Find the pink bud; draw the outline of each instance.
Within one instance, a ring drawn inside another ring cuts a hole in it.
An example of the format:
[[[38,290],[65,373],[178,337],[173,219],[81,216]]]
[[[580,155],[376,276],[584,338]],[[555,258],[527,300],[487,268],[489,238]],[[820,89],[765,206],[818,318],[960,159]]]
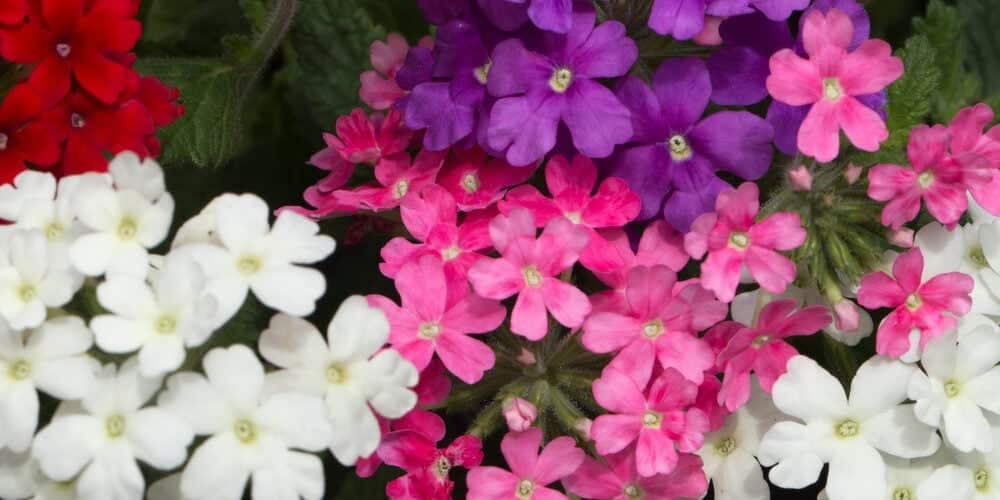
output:
[[[836,326],[838,330],[845,332],[852,332],[858,330],[860,323],[860,316],[856,305],[848,299],[844,299],[833,306],[834,312],[836,316]]]
[[[914,239],[914,230],[907,228],[903,228],[889,232],[889,242],[899,247],[905,248],[909,248],[913,247]]]
[[[702,31],[693,37],[692,41],[700,45],[707,46],[717,46],[723,43],[719,30],[720,25],[724,18],[707,15],[704,22],[704,27]]]
[[[510,397],[505,400],[503,404],[503,414],[506,420],[508,426],[511,431],[522,432],[530,428],[534,422],[537,416],[537,411],[535,406],[526,400],[516,397]]]
[[[593,423],[592,419],[585,418],[581,418],[575,423],[574,428],[580,435],[584,440],[588,441],[592,440],[591,433],[591,427]]]
[[[537,359],[533,353],[526,348],[522,348],[521,352],[519,354],[516,359],[519,362],[525,365],[532,365],[536,363]]]
[[[844,173],[845,178],[848,184],[852,185],[859,180],[863,170],[862,168],[852,163],[849,163]]]
[[[812,187],[812,176],[808,169],[805,165],[800,165],[800,166],[788,172],[788,177],[794,191],[809,191]]]

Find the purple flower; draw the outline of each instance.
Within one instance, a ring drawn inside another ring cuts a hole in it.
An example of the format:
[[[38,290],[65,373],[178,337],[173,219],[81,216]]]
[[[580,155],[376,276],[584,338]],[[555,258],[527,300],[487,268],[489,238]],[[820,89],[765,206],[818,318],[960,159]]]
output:
[[[655,0],[653,4],[648,22],[648,26],[654,31],[662,35],[668,35],[680,40],[687,40],[692,38],[704,29],[705,14],[721,17],[728,17],[746,14],[753,12],[749,5],[751,0]]]
[[[724,43],[723,47],[709,57],[707,64],[711,78],[713,102],[724,105],[748,105],[758,102],[768,96],[765,83],[769,73],[769,58],[778,50],[791,47],[794,42],[787,22],[772,21],[760,13],[727,18],[721,23],[719,31]]]
[[[809,5],[811,0],[751,0],[753,6],[770,19],[774,21],[784,21],[788,19],[794,11],[806,9]]]
[[[568,33],[572,26],[573,0],[478,0],[478,4],[488,19],[501,29],[505,31],[513,31],[519,28],[529,19],[540,29],[559,33]]]
[[[758,179],[767,171],[773,155],[771,126],[764,119],[745,111],[722,111],[701,119],[712,91],[709,75],[704,63],[698,58],[682,58],[665,61],[653,76],[652,88],[632,76],[621,85],[618,95],[632,113],[634,138],[609,160],[607,174],[625,179],[642,200],[641,220],[653,217],[662,211],[664,219],[678,230],[687,231],[696,217],[714,208],[716,195],[732,187],[715,175],[720,170],[748,180]]]
[[[470,11],[470,6],[468,0],[416,0],[417,5],[421,12],[429,23],[433,25],[442,25],[451,20],[464,17]]]
[[[492,64],[487,85],[490,93],[499,99],[492,108],[488,133],[488,146],[497,151],[505,151],[507,162],[519,166],[528,165],[540,159],[555,147],[559,123],[565,124],[578,151],[591,158],[604,158],[612,153],[615,146],[625,142],[633,135],[629,111],[609,89],[592,79],[620,77],[628,72],[638,55],[636,44],[625,33],[625,27],[617,21],[608,21],[595,26],[596,15],[592,9],[580,3],[582,9],[574,12],[573,28],[566,36],[546,34],[538,44],[540,52],[530,51],[520,39],[509,39],[497,45],[492,54]]]

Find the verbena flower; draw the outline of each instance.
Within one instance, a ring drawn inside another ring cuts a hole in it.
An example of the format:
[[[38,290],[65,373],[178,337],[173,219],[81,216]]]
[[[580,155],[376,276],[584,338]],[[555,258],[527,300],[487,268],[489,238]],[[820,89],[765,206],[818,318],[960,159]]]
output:
[[[585,454],[582,450],[576,447],[572,438],[565,436],[558,437],[549,442],[539,453],[539,447],[542,442],[542,431],[536,427],[520,433],[512,432],[505,435],[501,443],[501,450],[512,471],[490,466],[482,466],[471,469],[468,476],[469,492],[467,497],[471,500],[515,499],[522,500],[551,500],[566,499],[564,495],[555,490],[548,488],[549,484],[564,478],[577,469],[584,460]]]

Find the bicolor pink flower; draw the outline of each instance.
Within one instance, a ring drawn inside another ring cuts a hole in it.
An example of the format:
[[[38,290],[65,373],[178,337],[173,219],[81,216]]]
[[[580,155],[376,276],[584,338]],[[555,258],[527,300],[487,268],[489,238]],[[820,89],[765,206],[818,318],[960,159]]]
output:
[[[944,225],[953,227],[968,207],[967,182],[978,177],[977,183],[989,184],[990,180],[987,161],[981,156],[973,154],[954,156],[948,154],[948,146],[951,141],[951,131],[942,125],[929,126],[920,125],[912,129],[909,139],[907,154],[912,168],[889,164],[882,164],[872,167],[869,173],[868,196],[878,201],[888,202],[883,209],[881,217],[882,224],[897,230],[918,215],[922,199],[933,217]]]
[[[709,425],[706,415],[692,406],[697,396],[699,386],[687,380],[675,369],[666,369],[653,381],[648,390],[643,393],[648,380],[635,380],[614,367],[607,367],[593,385],[593,391],[596,401],[611,413],[599,416],[593,422],[591,432],[598,453],[605,455],[622,451],[633,443],[637,443],[635,449],[637,470],[640,476],[649,477],[659,474],[669,474],[677,467],[679,459],[678,451],[685,453],[692,453],[701,447]]]
[[[514,167],[501,158],[488,159],[486,153],[477,146],[466,150],[453,150],[452,154],[445,164],[438,178],[438,183],[453,195],[460,210],[467,211],[490,207],[503,197],[509,188],[523,183],[533,175],[535,168],[527,167]]]
[[[613,289],[619,289],[625,286],[629,271],[636,266],[651,266],[663,265],[676,272],[680,271],[690,259],[684,249],[683,235],[663,220],[656,220],[647,225],[638,242],[638,246],[634,249],[628,234],[623,229],[617,228],[602,229],[598,231],[604,240],[608,242],[610,251],[599,255],[593,255],[594,259],[582,263],[594,273],[597,278]]]
[[[956,327],[956,316],[962,316],[968,313],[971,307],[971,293],[975,281],[965,273],[953,272],[939,274],[922,283],[924,260],[920,248],[916,247],[898,256],[893,264],[891,276],[881,271],[870,273],[862,278],[858,292],[858,302],[867,309],[894,308],[892,312],[881,321],[877,332],[876,349],[879,354],[897,358],[907,353],[911,348],[910,336],[915,330],[919,333],[920,347],[948,330]]]
[[[697,384],[703,380],[704,372],[715,364],[715,354],[709,345],[697,337],[697,331],[708,327],[726,317],[729,308],[712,298],[706,303],[692,303],[683,297],[694,292],[687,288],[701,288],[695,284],[687,286],[675,295],[676,274],[666,266],[645,267],[640,265],[629,272],[625,290],[626,306],[622,311],[597,312],[589,316],[584,324],[581,340],[585,347],[595,353],[607,353],[621,351],[621,359],[628,362],[612,361],[612,366],[620,366],[623,371],[630,373],[634,370],[652,370],[654,360],[658,360],[661,367],[675,369],[687,379]],[[696,307],[708,312],[699,315],[697,323],[693,311]],[[649,378],[648,372],[642,378]]]
[[[582,325],[585,318],[591,311],[591,305],[586,295],[574,286],[559,279],[559,274],[572,267],[587,244],[589,235],[585,228],[575,225],[565,218],[554,218],[545,228],[541,236],[536,239],[536,225],[532,213],[526,209],[515,208],[505,215],[499,215],[490,222],[490,233],[493,244],[502,257],[497,259],[481,259],[470,269],[468,277],[477,294],[489,299],[502,300],[518,294],[511,316],[511,331],[532,340],[544,338],[548,330],[547,310],[562,325],[574,329]]]
[[[1000,126],[994,126],[984,134],[983,128],[993,122],[994,114],[991,108],[983,102],[973,106],[964,108],[958,112],[949,125],[949,129],[951,133],[950,152],[953,156],[962,157],[973,155],[982,157],[987,163],[975,171],[979,175],[967,176],[966,183],[970,193],[978,204],[993,215],[1000,217],[1000,197],[996,196],[1000,189]]]
[[[743,326],[736,331],[718,357],[718,365],[725,370],[718,399],[729,411],[735,411],[749,400],[751,389],[751,371],[755,373],[762,389],[769,394],[774,383],[786,370],[787,361],[799,353],[784,340],[793,336],[811,335],[830,324],[831,318],[825,306],[812,306],[797,310],[797,301],[790,299],[771,301],[761,309],[756,326]]]
[[[465,280],[448,279],[441,262],[432,256],[425,256],[417,261],[404,265],[397,275],[395,284],[401,298],[401,307],[386,297],[375,295],[367,297],[370,303],[384,311],[391,325],[389,342],[400,354],[421,370],[429,364],[435,352],[449,372],[470,385],[481,379],[484,372],[493,366],[495,359],[493,351],[484,343],[469,337],[469,335],[490,332],[500,326],[507,312],[499,302],[485,299],[469,292]]]
[[[407,93],[395,81],[397,72],[403,67],[410,49],[409,44],[403,36],[397,33],[390,33],[385,41],[377,40],[370,45],[370,61],[374,69],[363,72],[360,77],[361,86],[359,93],[360,99],[373,109],[378,110],[388,109]],[[431,37],[424,37],[419,42],[419,47],[431,48],[433,43]]]
[[[384,436],[378,451],[380,458],[387,464],[404,469],[407,474],[386,484],[386,495],[393,500],[447,500],[452,498],[453,482],[449,477],[450,469],[457,467],[478,467],[483,460],[482,443],[478,438],[470,435],[464,435],[457,438],[444,449],[438,449],[435,441],[420,433],[410,430],[405,430],[390,433]]]
[[[409,232],[419,243],[414,243],[403,237],[392,238],[380,251],[384,262],[378,267],[386,277],[394,278],[402,266],[426,255],[433,255],[443,262],[446,272],[464,279],[472,265],[484,256],[478,251],[493,247],[489,235],[489,222],[496,213],[492,211],[479,211],[466,215],[461,225],[458,224],[458,212],[454,198],[442,187],[431,183],[418,192],[404,198],[400,206],[400,212],[403,223]]]
[[[700,259],[707,252],[708,256],[701,266],[701,283],[707,289],[713,291],[720,300],[727,303],[732,301],[744,266],[763,289],[775,294],[783,293],[787,285],[794,280],[796,272],[794,263],[776,251],[788,251],[800,247],[805,241],[807,234],[802,227],[799,215],[791,212],[781,212],[770,215],[755,223],[759,210],[758,189],[755,183],[741,184],[738,189],[721,193],[716,200],[716,212],[703,214],[692,224],[691,232],[685,236],[685,249],[692,257]]]
[[[549,442],[539,454],[538,450],[542,442],[542,431],[536,427],[523,432],[510,432],[501,440],[501,451],[511,471],[491,466],[480,466],[470,470],[467,482],[469,486],[468,500],[565,500],[565,495],[546,486],[575,472],[585,459],[585,453],[575,446],[575,439],[565,436],[557,437]]]
[[[831,9],[825,14],[819,9],[814,9],[806,15],[802,30],[802,38],[808,59],[803,59],[792,49],[782,49],[770,57],[770,74],[766,82],[768,91],[776,100],[792,106],[812,105],[798,132],[797,143],[800,151],[822,162],[829,162],[839,154],[839,130],[843,129],[852,144],[865,151],[876,151],[889,134],[884,122],[877,112],[861,103],[856,97],[880,92],[903,74],[903,62],[892,55],[891,46],[882,40],[868,40],[849,53],[849,47],[854,34],[854,25],[849,16],[839,9]]]
[[[702,460],[695,454],[680,454],[677,465],[671,473],[645,477],[638,473],[635,452],[631,447],[621,452],[603,457],[603,463],[588,456],[575,473],[566,478],[563,482],[569,492],[580,497],[592,500],[675,500],[683,498],[701,498],[708,489],[708,481],[702,468]]]
[[[375,167],[376,183],[361,186],[351,190],[337,190],[329,194],[330,201],[340,205],[379,211],[397,208],[408,194],[419,192],[426,186],[434,183],[447,153],[421,150],[413,160],[408,154],[399,154],[382,158]]]

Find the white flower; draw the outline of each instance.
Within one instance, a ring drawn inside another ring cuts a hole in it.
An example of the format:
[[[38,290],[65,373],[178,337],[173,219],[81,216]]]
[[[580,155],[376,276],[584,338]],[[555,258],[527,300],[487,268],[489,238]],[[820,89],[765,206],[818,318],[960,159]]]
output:
[[[168,257],[162,270],[156,272],[151,286],[143,279],[127,275],[112,275],[96,289],[99,303],[113,314],[96,316],[91,322],[99,349],[112,353],[127,353],[139,350],[138,359],[140,374],[148,377],[166,374],[180,367],[185,357],[185,348],[201,345],[211,334],[216,325],[213,320],[217,303],[213,297],[203,292],[206,283],[204,273],[195,262],[181,257]]]
[[[322,498],[324,489],[323,467],[318,457],[291,449],[315,452],[324,449],[329,441],[331,432],[323,400],[303,394],[283,393],[265,397],[263,390],[265,377],[263,367],[253,351],[244,346],[235,346],[227,349],[214,349],[202,360],[206,376],[189,372],[178,373],[169,378],[166,389],[159,397],[160,405],[189,422],[197,434],[210,436],[192,455],[182,474],[181,489],[184,496],[193,500],[237,500],[242,497],[248,479],[253,478],[252,499],[257,500],[294,500],[300,497],[310,500]]]
[[[789,285],[783,294],[773,295],[759,288],[736,296],[731,304],[733,320],[751,326],[760,309],[768,302],[775,300],[788,299],[795,299],[800,307],[819,305],[827,308],[833,318],[837,318],[837,311],[825,300],[820,292],[812,288],[800,288]],[[844,299],[847,304],[855,309],[858,315],[858,325],[856,329],[847,331],[838,329],[836,325],[838,321],[833,321],[822,330],[837,341],[850,346],[854,346],[873,333],[873,322],[870,315],[866,310],[850,300]]]
[[[76,400],[85,397],[93,387],[98,363],[86,354],[93,342],[92,335],[82,320],[71,315],[48,321],[35,330],[28,332],[11,332],[0,321],[0,448],[7,447],[18,453],[29,448],[38,423],[39,401],[36,390],[40,390],[60,400]]]
[[[996,500],[1000,498],[1000,445],[996,439],[1000,433],[999,429],[994,434],[993,452],[987,453],[965,453],[955,452],[954,463],[936,469],[917,489],[916,500]]]
[[[126,151],[116,155],[109,164],[108,171],[116,188],[120,190],[132,190],[138,192],[149,201],[154,202],[160,199],[166,192],[165,178],[162,169],[156,161],[151,158],[141,160],[138,155],[130,151]]]
[[[113,365],[106,365],[99,374],[95,388],[81,403],[77,412],[72,408],[57,414],[48,426],[40,431],[34,441],[33,454],[44,474],[57,481],[67,481],[76,477],[78,497],[83,500],[138,500],[144,497],[145,482],[136,461],[140,460],[158,469],[170,470],[183,464],[193,437],[192,429],[181,419],[162,409],[143,406],[161,386],[161,378],[144,378],[139,375],[135,358],[130,358],[117,373]]]
[[[36,491],[30,454],[26,452],[16,453],[6,450],[0,450],[0,498],[8,500],[15,500],[28,498],[34,496]]]
[[[216,210],[219,205],[239,198],[239,196],[231,193],[225,193],[214,198],[195,216],[184,222],[178,229],[171,243],[172,249],[195,243],[205,243],[222,246],[222,243],[215,234],[216,222]]]
[[[52,174],[26,170],[16,176],[12,184],[0,184],[0,219],[11,221],[17,221],[20,215],[22,207],[26,201],[34,199],[43,200],[50,200],[54,198],[56,191],[56,179]]]
[[[69,302],[82,283],[80,276],[71,271],[52,267],[49,260],[49,246],[45,237],[39,231],[23,231],[17,230],[8,235],[4,246],[7,248],[0,249],[0,317],[6,320],[11,327],[18,330],[37,327],[45,320],[48,308],[60,307]]]
[[[362,296],[352,296],[344,301],[328,327],[328,346],[317,329],[304,320],[286,315],[274,315],[268,329],[262,333],[259,343],[260,352],[267,361],[283,369],[268,375],[268,381],[274,390],[300,391],[325,397],[333,434],[328,446],[338,460],[345,465],[353,465],[359,458],[371,455],[380,443],[380,429],[372,409],[380,415],[392,419],[400,418],[416,405],[416,395],[410,388],[418,382],[418,373],[414,366],[392,349],[381,349],[389,337],[389,324],[383,312],[369,305]]]
[[[147,493],[146,500],[190,500],[182,494],[180,488],[182,475],[179,473],[171,475],[156,482],[151,485]]]
[[[148,250],[162,242],[168,233],[174,209],[174,201],[170,194],[162,193],[154,201],[145,195],[157,193],[140,179],[128,176],[127,185],[133,188],[115,188],[107,184],[95,183],[82,184],[74,190],[73,208],[82,224],[89,232],[74,241],[69,250],[70,260],[77,269],[88,276],[123,274],[144,277],[148,271]],[[149,163],[142,171],[149,183],[155,185],[163,173],[155,163]]]
[[[335,248],[334,240],[328,236],[318,234],[319,226],[301,215],[286,211],[277,217],[273,227],[269,227],[269,210],[265,202],[254,194],[221,198],[215,210],[215,234],[223,246],[201,243],[187,245],[174,250],[193,256],[209,274],[210,281],[209,288],[220,301],[220,314],[231,316],[242,305],[249,290],[264,304],[281,312],[298,316],[310,314],[315,309],[315,301],[325,292],[325,279],[319,271],[296,265],[315,263],[329,256]]]
[[[972,294],[972,313],[1000,315],[1000,248],[993,248],[1000,244],[1000,222],[989,224],[969,224],[949,230],[939,223],[935,222],[926,225],[917,232],[914,244],[920,248],[925,258],[924,276],[928,277],[948,272],[961,272],[969,275],[975,282]],[[992,267],[989,257],[993,257],[992,261],[996,265]]]
[[[764,479],[762,470],[756,458],[760,440],[765,431],[777,420],[780,414],[774,407],[770,397],[760,390],[757,383],[752,383],[753,391],[748,404],[726,418],[725,426],[705,436],[705,445],[697,452],[703,461],[705,474],[712,482],[715,498],[719,500],[766,500],[770,498],[768,485]]]
[[[917,418],[927,424],[941,429],[945,440],[959,451],[968,452],[975,450],[986,452],[990,451],[993,443],[990,425],[982,410],[1000,414],[1000,367],[995,367],[1000,360],[1000,328],[995,324],[980,324],[970,331],[964,332],[958,341],[956,333],[952,332],[928,342],[924,349],[921,362],[926,374],[919,371],[909,382],[908,397],[916,402],[914,408]]]
[[[852,382],[849,400],[838,381],[812,360],[803,356],[797,356],[788,361],[787,371],[774,385],[772,395],[775,405],[783,412],[804,422],[786,421],[775,424],[765,435],[760,446],[758,457],[764,466],[775,465],[768,475],[773,484],[787,488],[802,488],[817,481],[824,463],[831,464],[826,489],[831,500],[884,500],[887,488],[886,467],[879,450],[901,458],[914,458],[932,455],[940,445],[940,439],[934,431],[916,419],[911,405],[903,405],[909,380],[915,370],[912,366],[880,357],[873,357],[862,365]]]

